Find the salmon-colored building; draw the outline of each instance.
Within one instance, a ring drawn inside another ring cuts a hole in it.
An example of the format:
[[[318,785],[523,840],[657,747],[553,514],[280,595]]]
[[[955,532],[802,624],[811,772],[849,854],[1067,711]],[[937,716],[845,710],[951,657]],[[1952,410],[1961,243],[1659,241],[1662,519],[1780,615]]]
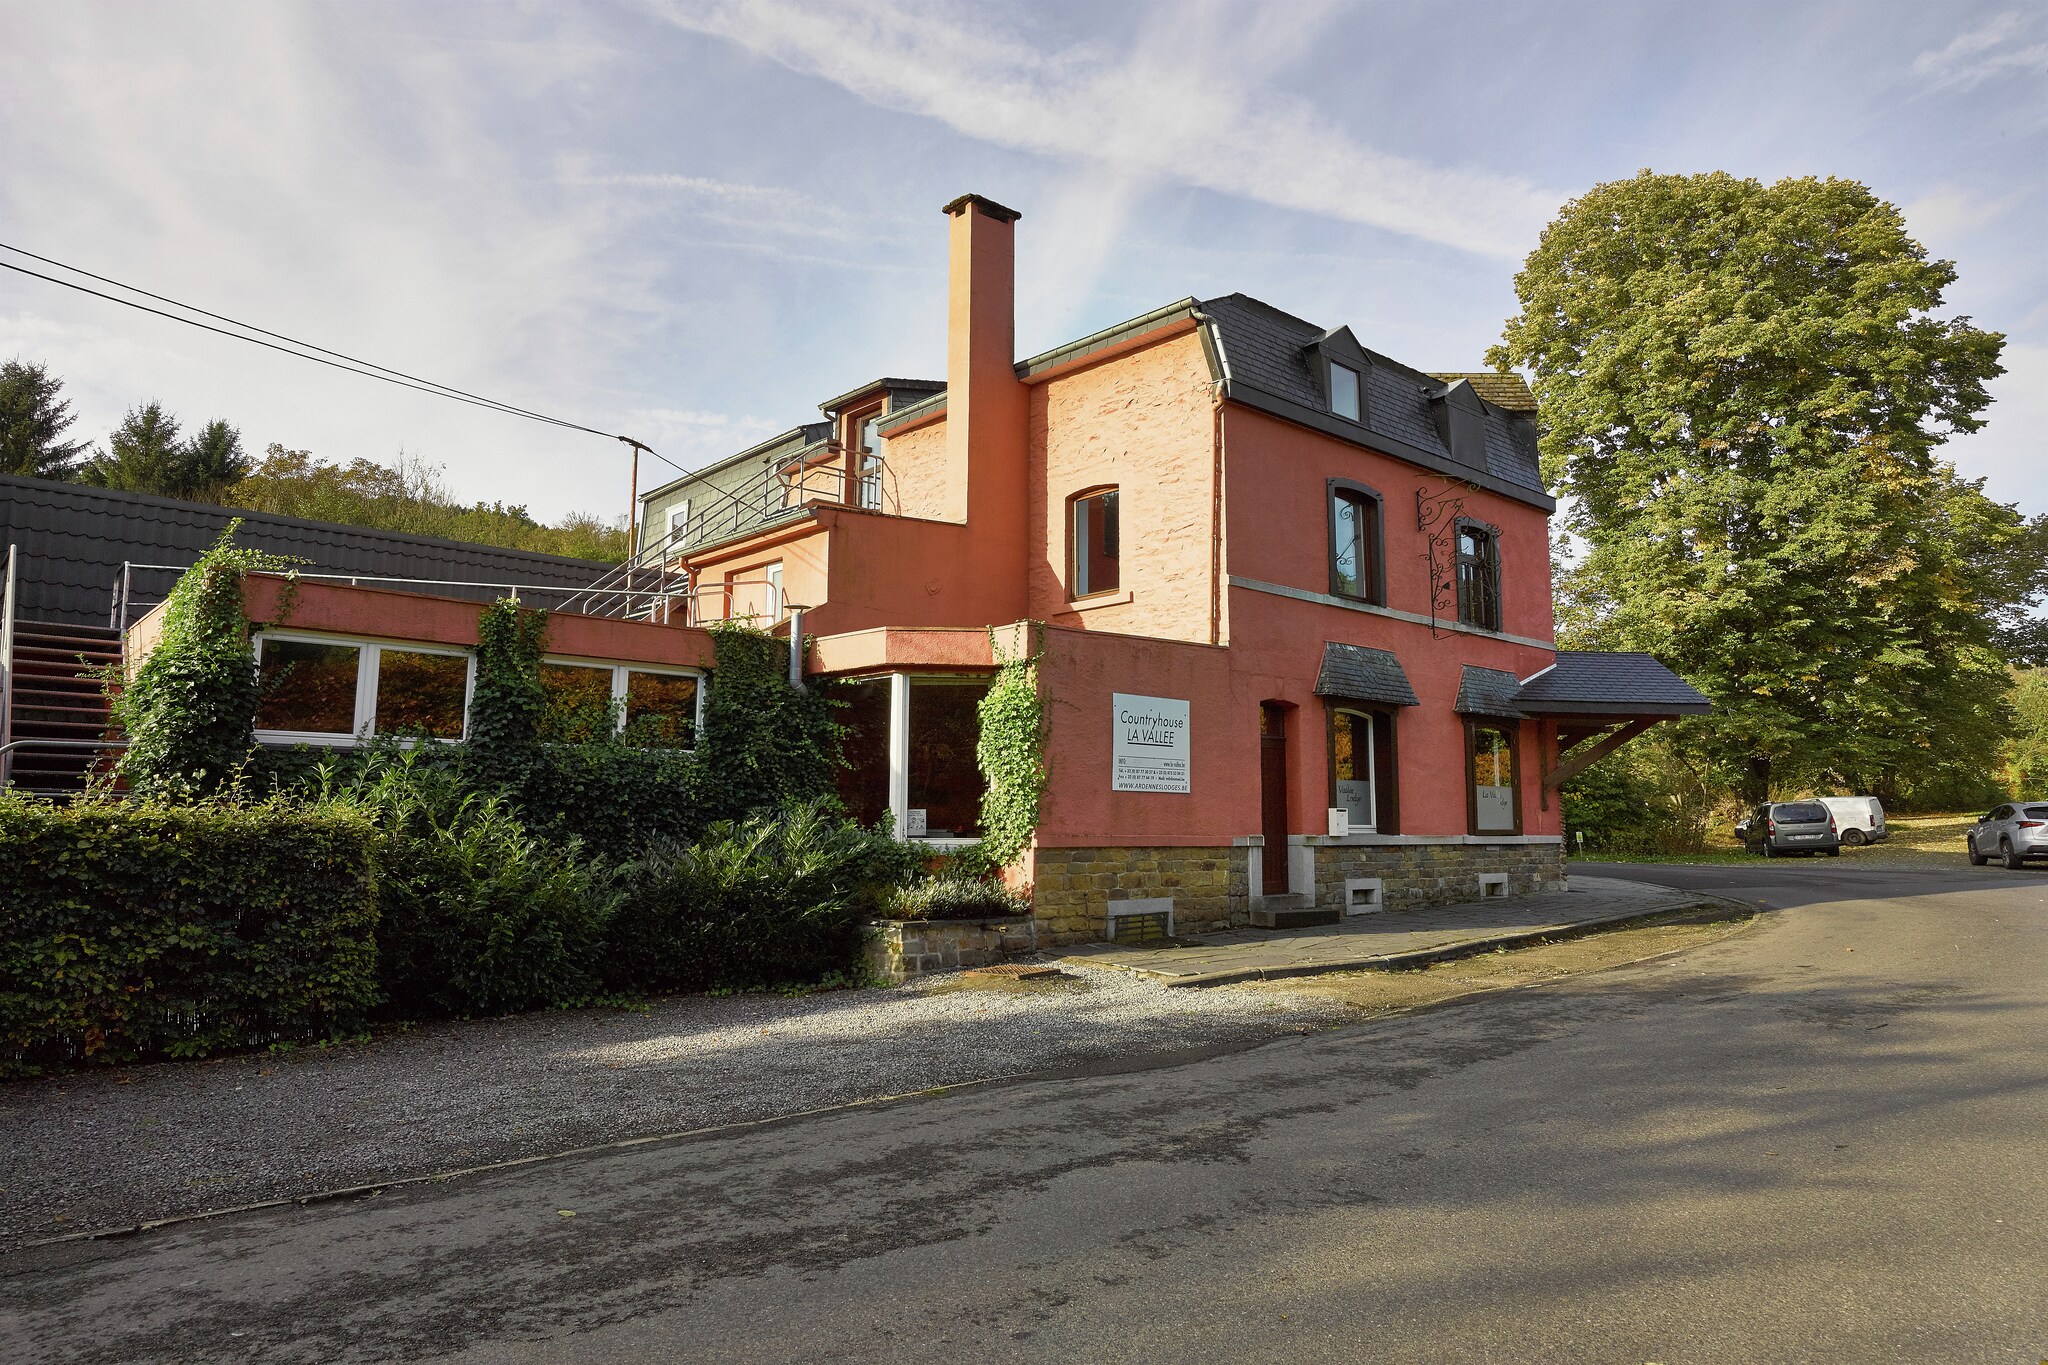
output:
[[[951,243],[944,383],[884,378],[828,401],[812,422],[644,496],[639,558],[557,615],[557,672],[680,724],[710,685],[703,621],[746,614],[803,633],[806,681],[843,683],[851,732],[843,794],[854,811],[941,846],[976,838],[981,782],[974,760],[976,705],[1001,652],[1039,650],[1049,776],[1036,838],[1010,875],[1033,892],[1041,941],[1077,941],[1171,918],[1174,931],[1329,920],[1339,915],[1561,888],[1564,877],[1558,783],[1658,719],[1707,709],[1706,699],[1647,656],[1557,652],[1553,642],[1548,496],[1538,470],[1532,400],[1516,376],[1425,374],[1367,349],[1346,326],[1328,329],[1242,296],[1181,301],[1023,361],[1013,348],[1015,212],[973,194],[947,205]],[[364,643],[381,661],[354,664],[353,732],[376,725],[379,669],[409,642],[458,651],[473,640],[474,606],[368,602],[371,589],[303,590],[289,638]]]

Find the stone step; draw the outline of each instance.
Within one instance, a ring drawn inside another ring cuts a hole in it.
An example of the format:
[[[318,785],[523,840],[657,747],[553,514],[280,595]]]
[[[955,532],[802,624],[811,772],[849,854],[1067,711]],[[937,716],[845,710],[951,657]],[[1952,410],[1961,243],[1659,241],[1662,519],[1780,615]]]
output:
[[[1290,895],[1283,897],[1266,897],[1262,904],[1250,910],[1250,922],[1254,928],[1291,929],[1338,924],[1342,915],[1335,908],[1319,909],[1304,895]]]

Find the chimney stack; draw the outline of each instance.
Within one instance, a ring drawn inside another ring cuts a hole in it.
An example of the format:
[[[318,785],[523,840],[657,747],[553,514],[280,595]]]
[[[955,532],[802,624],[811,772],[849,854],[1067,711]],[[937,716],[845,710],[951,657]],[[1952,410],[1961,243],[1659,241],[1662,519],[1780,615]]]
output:
[[[1025,582],[1028,508],[1028,390],[1015,374],[1014,335],[1014,225],[1020,214],[981,196],[967,193],[944,207],[950,218],[949,301],[946,417],[948,464],[966,475],[966,514],[980,561],[977,571],[1020,586]]]

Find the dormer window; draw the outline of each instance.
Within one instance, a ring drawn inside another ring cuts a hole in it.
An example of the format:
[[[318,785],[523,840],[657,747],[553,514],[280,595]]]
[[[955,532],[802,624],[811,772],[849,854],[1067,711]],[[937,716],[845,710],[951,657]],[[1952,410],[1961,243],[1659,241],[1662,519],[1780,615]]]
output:
[[[1361,377],[1359,371],[1334,361],[1329,363],[1329,390],[1331,411],[1336,415],[1355,421],[1361,420]]]

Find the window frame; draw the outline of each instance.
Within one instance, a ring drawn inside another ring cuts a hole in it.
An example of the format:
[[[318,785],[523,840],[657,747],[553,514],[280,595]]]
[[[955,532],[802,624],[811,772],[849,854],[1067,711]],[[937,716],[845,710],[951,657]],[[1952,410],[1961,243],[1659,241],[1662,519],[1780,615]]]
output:
[[[1114,595],[1126,591],[1121,568],[1121,512],[1121,485],[1112,483],[1092,486],[1069,495],[1066,500],[1066,593],[1069,604],[1085,602]],[[1117,583],[1107,588],[1092,588],[1084,593],[1077,592],[1082,576],[1081,547],[1077,518],[1081,503],[1111,494],[1117,498]]]
[[[259,683],[266,642],[270,640],[351,647],[359,651],[353,719],[355,728],[349,733],[254,728],[253,734],[259,743],[278,745],[302,744],[340,748],[352,747],[379,734],[375,727],[376,700],[383,650],[464,658],[466,663],[460,735],[435,742],[462,742],[467,740],[476,679],[475,650],[459,646],[285,629],[263,629],[252,637]],[[410,747],[419,741],[410,736],[396,739],[401,746]]]
[[[1348,697],[1325,697],[1325,766],[1327,806],[1334,808],[1343,804],[1337,799],[1335,751],[1336,717],[1341,712],[1369,719],[1372,738],[1374,821],[1370,829],[1352,825],[1352,832],[1389,835],[1400,833],[1400,803],[1398,751],[1400,706]]]
[[[1458,518],[1453,527],[1453,582],[1457,622],[1472,628],[1498,634],[1504,632],[1502,537],[1500,527],[1472,518]],[[1487,568],[1487,596],[1492,618],[1486,621],[1474,620],[1467,613],[1467,594],[1465,590],[1465,566],[1475,558],[1464,553],[1463,543],[1467,535],[1475,532],[1485,535],[1491,553],[1483,558]]]
[[[1477,718],[1467,717],[1464,721],[1464,776],[1469,834],[1481,838],[1520,837],[1524,831],[1521,721],[1492,717]],[[1498,731],[1506,737],[1512,765],[1510,786],[1512,823],[1508,830],[1480,830],[1477,819],[1477,783],[1474,769],[1477,755],[1477,734],[1482,730]]]
[[[1342,360],[1326,357],[1324,382],[1326,402],[1330,414],[1346,421],[1363,424],[1365,375],[1360,368]],[[1341,411],[1337,404],[1337,390],[1336,373],[1339,369],[1349,374],[1353,379],[1352,393],[1355,411],[1348,413]]]
[[[1384,515],[1384,498],[1376,489],[1351,479],[1334,477],[1326,480],[1326,517],[1329,540],[1329,590],[1331,595],[1379,606],[1386,606]],[[1347,499],[1370,506],[1368,563],[1363,566],[1365,593],[1352,593],[1342,588],[1337,566],[1338,548],[1337,510],[1340,499]]]
[[[686,676],[696,679],[696,701],[692,727],[692,746],[676,752],[693,752],[703,737],[709,678],[707,670],[687,666],[634,663],[575,656],[544,655],[540,662],[545,665],[612,670],[609,698],[616,714],[614,733],[623,733],[627,723],[626,708],[630,673],[636,672],[672,677]]]

